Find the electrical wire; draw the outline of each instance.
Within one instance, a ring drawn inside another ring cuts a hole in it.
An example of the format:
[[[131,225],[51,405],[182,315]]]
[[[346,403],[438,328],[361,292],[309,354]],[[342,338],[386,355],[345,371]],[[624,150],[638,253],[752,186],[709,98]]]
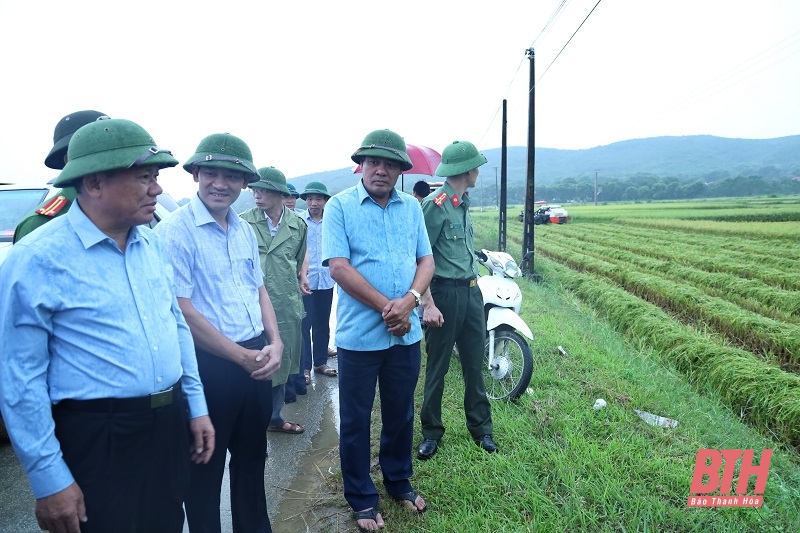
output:
[[[534,84],[534,86],[529,90],[533,90],[536,86],[546,74],[561,54],[566,48],[570,43],[575,36],[595,10],[601,2],[603,0],[598,0],[597,2],[578,27],[562,48],[547,67],[542,74]]]
[[[679,110],[696,105],[786,60],[800,52],[800,46],[797,50],[776,59],[775,56],[784,52],[796,45],[800,44],[800,31],[785,38],[720,75],[677,99],[648,117],[643,118],[642,123],[654,122]],[[752,70],[770,59],[774,59],[768,64],[754,71]]]
[[[539,39],[544,37],[549,30],[555,23],[571,0],[561,0],[553,11],[545,24],[531,44],[528,49],[533,48],[535,44]],[[495,109],[482,135],[479,140],[479,145],[483,142],[492,126],[496,121],[502,107],[502,102]],[[518,76],[523,64],[528,56],[523,56],[518,65],[516,70],[512,76],[503,94],[503,100],[505,100]]]

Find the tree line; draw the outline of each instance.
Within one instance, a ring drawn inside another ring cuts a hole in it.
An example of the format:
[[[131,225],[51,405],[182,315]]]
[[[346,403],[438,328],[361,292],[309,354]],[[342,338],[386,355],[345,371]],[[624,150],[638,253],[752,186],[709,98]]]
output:
[[[673,200],[764,195],[787,195],[800,194],[800,178],[767,178],[758,175],[727,177],[711,181],[679,179],[675,177],[662,177],[644,174],[619,179],[605,177],[597,181],[597,202],[630,201]],[[595,200],[595,176],[585,176],[579,178],[569,177],[559,179],[547,185],[535,185],[535,200],[546,200],[550,202],[590,202]],[[524,202],[524,191],[522,191],[520,202]]]

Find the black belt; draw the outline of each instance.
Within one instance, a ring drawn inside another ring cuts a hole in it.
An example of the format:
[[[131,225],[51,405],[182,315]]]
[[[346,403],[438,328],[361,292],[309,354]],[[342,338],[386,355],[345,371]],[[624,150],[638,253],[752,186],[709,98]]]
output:
[[[463,287],[472,287],[476,286],[477,282],[477,278],[461,279],[452,279],[448,278],[434,277],[431,281],[432,284],[437,284],[454,286]]]
[[[259,350],[263,348],[266,344],[266,332],[262,332],[262,333],[250,339],[244,341],[236,342],[241,346],[247,349],[252,349]]]
[[[104,398],[84,400],[67,399],[61,401],[53,407],[56,409],[62,409],[87,412],[125,412],[142,411],[167,406],[177,402],[181,397],[181,389],[180,380],[168,389],[145,396],[124,398]]]

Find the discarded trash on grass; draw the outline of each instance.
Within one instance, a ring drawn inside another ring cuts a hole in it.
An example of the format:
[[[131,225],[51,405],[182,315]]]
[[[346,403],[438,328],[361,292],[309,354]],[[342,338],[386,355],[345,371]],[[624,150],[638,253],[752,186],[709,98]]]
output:
[[[607,405],[606,401],[602,398],[600,398],[595,401],[593,408],[595,410],[599,410],[605,408]]]
[[[558,351],[560,352],[562,356],[567,356],[568,354],[565,349],[561,346],[559,346],[561,345],[557,346]]]
[[[674,428],[678,426],[678,421],[673,419],[664,417],[647,412],[641,411],[634,408],[634,412],[643,420],[647,423],[654,426],[658,426],[668,428]]]
[[[530,395],[533,395],[534,392],[532,388],[528,387],[526,390],[526,393]]]

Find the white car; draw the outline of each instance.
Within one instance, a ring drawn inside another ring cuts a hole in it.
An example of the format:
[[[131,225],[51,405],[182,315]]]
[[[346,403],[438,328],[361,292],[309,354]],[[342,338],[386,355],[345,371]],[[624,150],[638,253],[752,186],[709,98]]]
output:
[[[52,187],[51,182],[41,187],[18,185],[0,185],[0,263],[2,263],[11,247],[16,226],[25,216],[36,208],[42,201],[56,195],[60,189]],[[178,208],[178,204],[167,192],[159,195],[154,219],[148,226],[153,227],[170,212]]]

